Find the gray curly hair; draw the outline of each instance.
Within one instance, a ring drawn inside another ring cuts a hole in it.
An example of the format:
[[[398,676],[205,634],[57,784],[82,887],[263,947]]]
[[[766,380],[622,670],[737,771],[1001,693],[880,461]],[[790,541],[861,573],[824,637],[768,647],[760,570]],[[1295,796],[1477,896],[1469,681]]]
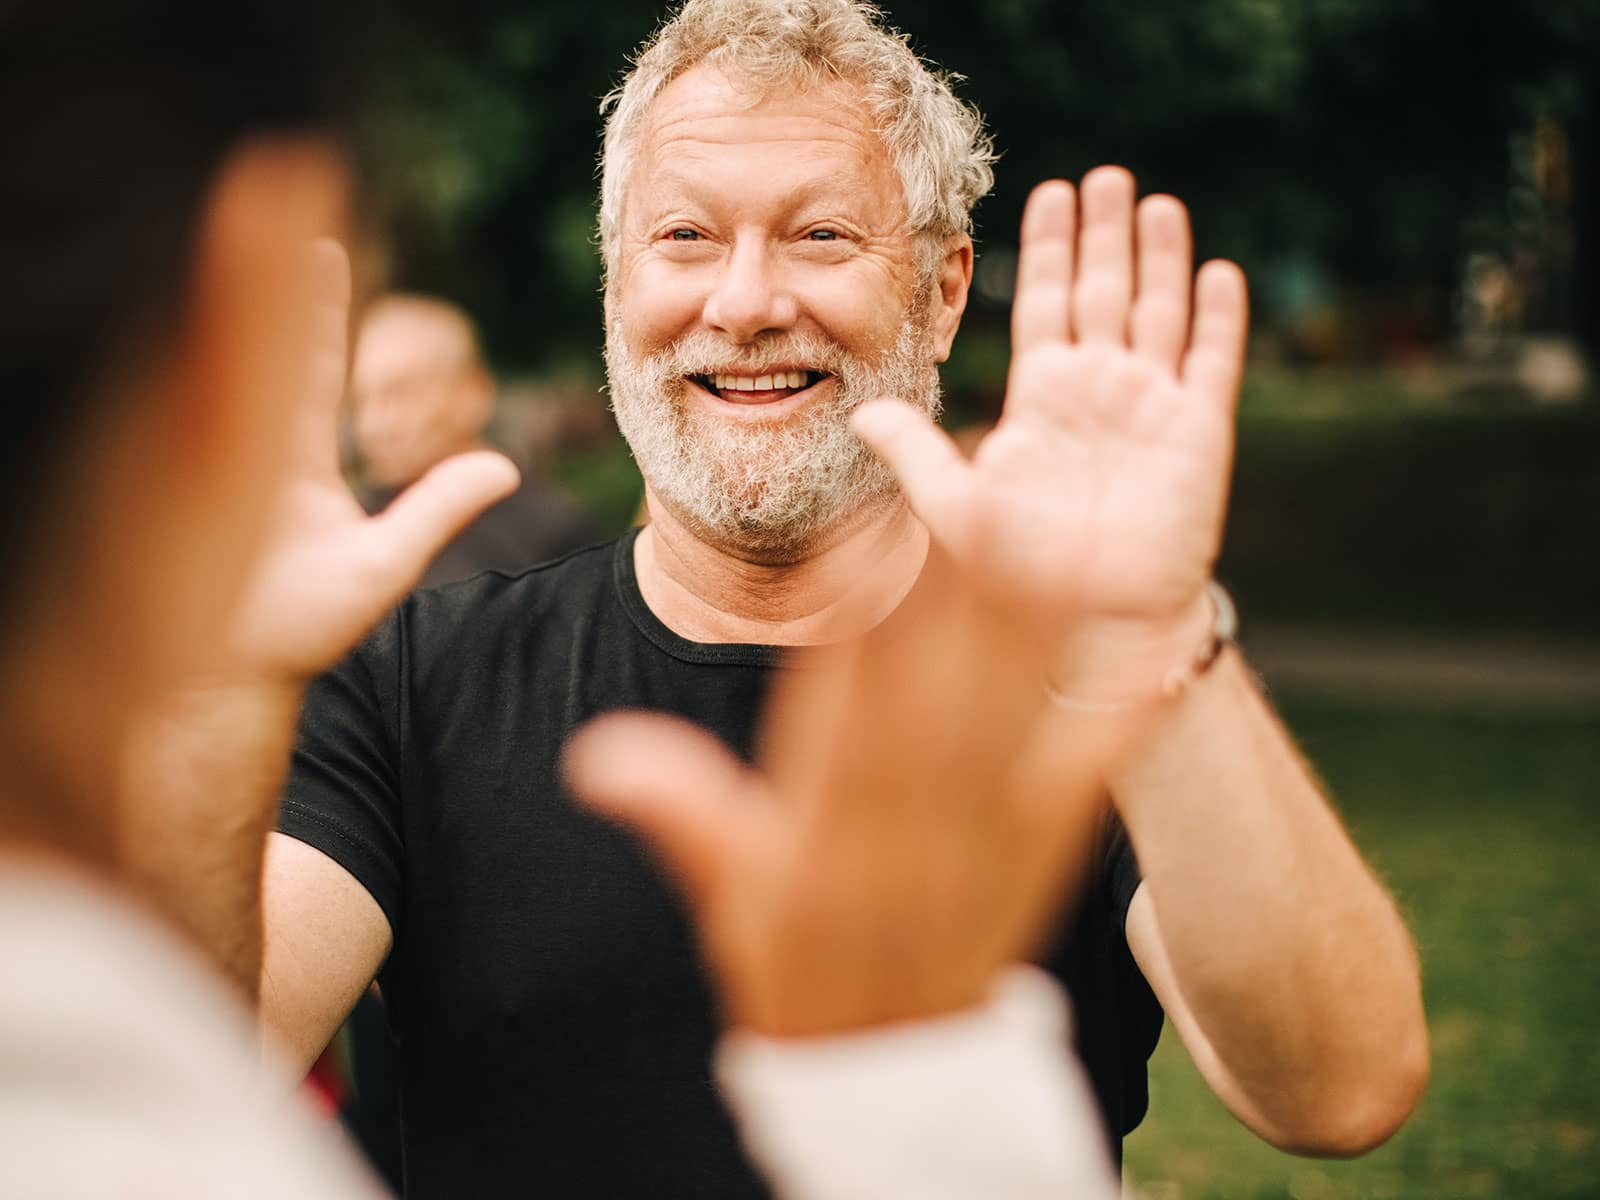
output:
[[[911,49],[905,36],[887,27],[880,9],[864,0],[687,0],[640,49],[625,80],[601,102],[606,119],[600,162],[601,186],[599,236],[607,270],[614,265],[623,195],[649,105],[676,77],[704,62],[764,96],[784,86],[803,89],[836,77],[862,86],[903,185],[910,231],[926,243],[972,231],[971,209],[992,188],[995,153],[979,112],[955,96],[952,85],[961,78],[926,64]]]

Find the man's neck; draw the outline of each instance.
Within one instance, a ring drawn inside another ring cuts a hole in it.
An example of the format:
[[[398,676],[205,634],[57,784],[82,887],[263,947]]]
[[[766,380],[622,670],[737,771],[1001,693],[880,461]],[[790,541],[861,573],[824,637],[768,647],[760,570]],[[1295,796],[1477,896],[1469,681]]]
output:
[[[799,561],[777,565],[750,561],[700,538],[649,495],[651,522],[641,533],[634,547],[636,573],[645,602],[660,620],[679,635],[696,642],[801,645],[830,643],[859,635],[889,616],[915,582],[927,557],[928,533],[900,496],[866,514]]]

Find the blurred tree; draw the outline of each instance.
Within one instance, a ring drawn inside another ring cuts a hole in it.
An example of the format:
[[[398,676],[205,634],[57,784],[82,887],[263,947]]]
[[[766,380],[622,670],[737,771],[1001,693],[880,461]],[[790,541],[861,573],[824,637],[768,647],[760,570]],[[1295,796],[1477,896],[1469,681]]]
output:
[[[1148,190],[1175,191],[1193,207],[1202,253],[1236,257],[1253,276],[1260,319],[1271,325],[1324,292],[1370,317],[1352,352],[1374,353],[1384,322],[1399,318],[1425,339],[1445,334],[1470,243],[1509,236],[1514,223],[1510,144],[1543,117],[1568,130],[1579,295],[1551,308],[1593,335],[1600,243],[1595,234],[1597,0],[1545,0],[1535,6],[1464,0],[935,0],[890,11],[927,56],[969,77],[962,90],[986,111],[1004,153],[995,194],[980,211],[982,246],[1004,259],[1028,186],[1047,175],[1075,175],[1102,160],[1130,165]],[[458,0],[450,6],[404,6],[378,34],[389,71],[375,105],[365,152],[376,212],[389,230],[394,281],[449,294],[480,316],[494,357],[512,366],[597,370],[599,341],[598,260],[591,242],[598,100],[624,71],[627,55],[663,15],[662,5],[625,0],[602,6],[526,4],[526,0]],[[991,298],[991,321],[1003,313],[1004,288]]]

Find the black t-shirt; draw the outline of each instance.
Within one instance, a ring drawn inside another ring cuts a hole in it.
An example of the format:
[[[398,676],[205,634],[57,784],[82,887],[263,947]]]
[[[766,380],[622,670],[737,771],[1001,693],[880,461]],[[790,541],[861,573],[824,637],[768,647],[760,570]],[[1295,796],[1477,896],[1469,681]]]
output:
[[[735,1197],[765,1196],[710,1081],[709,1060],[718,1026],[689,923],[672,886],[632,835],[576,805],[558,781],[559,754],[566,737],[585,719],[620,706],[664,710],[696,720],[748,757],[777,650],[766,646],[689,643],[656,619],[639,593],[629,536],[511,576],[492,572],[413,595],[309,694],[279,827],[336,859],[376,898],[394,929],[394,948],[379,977],[400,1046],[408,1196]],[[1123,922],[1139,875],[1124,833],[1110,829],[1071,926],[1042,960],[1074,996],[1078,1042],[1110,1133],[1130,1131],[1146,1108],[1146,1062],[1159,1034],[1162,1014],[1123,941]]]

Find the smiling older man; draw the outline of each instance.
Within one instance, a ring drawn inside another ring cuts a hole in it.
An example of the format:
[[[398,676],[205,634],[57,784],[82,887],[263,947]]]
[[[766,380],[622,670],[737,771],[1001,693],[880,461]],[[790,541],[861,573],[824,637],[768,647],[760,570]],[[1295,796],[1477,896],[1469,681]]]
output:
[[[209,903],[184,902],[187,921],[260,1001],[264,1018],[308,1062],[376,974],[402,1042],[408,1190],[413,1194],[758,1195],[707,1072],[717,1022],[686,917],[638,844],[571,801],[558,771],[565,737],[588,717],[625,706],[677,713],[748,755],[779,648],[850,639],[891,614],[917,581],[933,539],[983,588],[1024,613],[1039,648],[1039,686],[1080,721],[1152,704],[1151,730],[1110,782],[1117,805],[1071,923],[1039,960],[1071,989],[1081,1053],[1113,1144],[1144,1115],[1146,1063],[1165,1009],[1210,1084],[1241,1120],[1276,1145],[1311,1153],[1355,1153],[1389,1136],[1416,1101],[1427,1063],[1415,954],[1391,903],[1362,863],[1229,642],[1225,600],[1209,582],[1220,534],[1245,324],[1243,279],[1225,263],[1191,274],[1187,215],[1171,197],[1136,202],[1132,178],[1115,168],[1037,190],[1025,218],[1005,416],[969,464],[929,421],[971,279],[970,209],[991,183],[981,121],[863,5],[845,0],[691,0],[655,37],[616,96],[607,127],[600,219],[606,266],[607,358],[616,415],[646,478],[649,528],[542,568],[420,592],[330,671],[377,613],[368,555],[339,568],[356,526],[325,463],[259,584],[246,684],[191,731],[212,760],[259,790],[258,822],[235,821],[232,854],[208,857]],[[276,834],[265,837],[304,700]],[[166,878],[195,873],[186,849],[171,841]],[[693,793],[706,780],[683,772],[656,785]]]

